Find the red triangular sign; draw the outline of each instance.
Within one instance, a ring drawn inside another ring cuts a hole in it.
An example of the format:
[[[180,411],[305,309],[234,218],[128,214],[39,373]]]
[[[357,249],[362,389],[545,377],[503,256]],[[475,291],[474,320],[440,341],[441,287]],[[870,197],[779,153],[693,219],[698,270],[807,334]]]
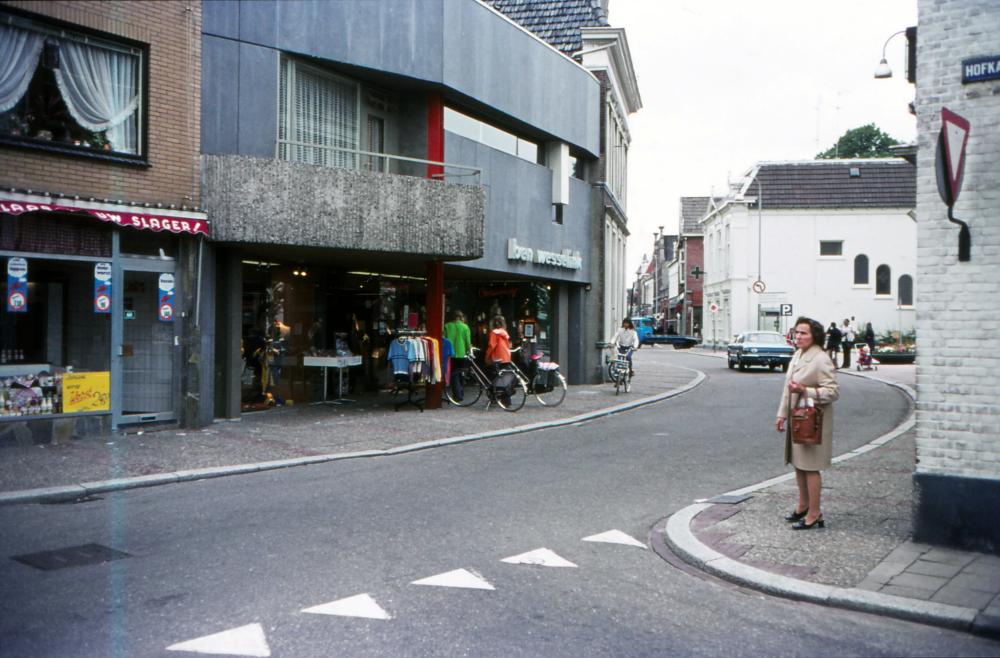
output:
[[[945,157],[948,173],[948,179],[953,199],[957,198],[960,190],[964,168],[966,147],[970,130],[970,123],[966,120],[946,108],[942,108],[942,131],[945,150]]]

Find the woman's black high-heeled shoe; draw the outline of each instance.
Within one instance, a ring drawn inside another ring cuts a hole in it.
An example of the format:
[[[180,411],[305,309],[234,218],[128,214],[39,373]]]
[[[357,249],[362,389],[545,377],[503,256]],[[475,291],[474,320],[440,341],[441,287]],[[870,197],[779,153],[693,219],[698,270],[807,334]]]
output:
[[[788,522],[795,522],[800,520],[807,516],[808,510],[800,513],[794,511],[783,518]]]
[[[818,526],[820,528],[824,528],[825,524],[822,515],[810,524],[805,523],[804,518],[790,527],[794,530],[805,530],[812,529]]]

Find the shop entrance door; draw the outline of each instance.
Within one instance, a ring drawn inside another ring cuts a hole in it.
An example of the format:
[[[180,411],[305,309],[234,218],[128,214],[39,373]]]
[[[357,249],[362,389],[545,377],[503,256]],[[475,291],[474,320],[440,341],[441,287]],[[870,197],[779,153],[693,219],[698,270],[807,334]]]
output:
[[[175,264],[171,261],[148,261],[141,265],[142,270],[132,269],[127,264],[122,270],[121,345],[118,351],[121,368],[121,424],[175,420],[177,416],[175,405],[175,324],[172,313],[172,294],[167,302],[161,287],[161,277],[166,274],[171,283]],[[163,310],[165,302],[170,308]]]

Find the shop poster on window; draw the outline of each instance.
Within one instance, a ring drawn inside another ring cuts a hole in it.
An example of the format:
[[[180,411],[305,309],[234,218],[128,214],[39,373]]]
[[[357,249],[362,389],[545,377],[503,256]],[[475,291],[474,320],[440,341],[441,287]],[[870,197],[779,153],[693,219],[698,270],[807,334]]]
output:
[[[159,319],[165,322],[169,322],[173,321],[174,309],[174,278],[173,274],[167,273],[162,273],[159,278]]]
[[[64,373],[62,381],[64,411],[66,413],[75,413],[91,411],[105,411],[110,410],[110,372],[88,372],[86,373]]]
[[[111,313],[111,308],[112,292],[111,264],[104,262],[95,263],[94,277],[95,275],[95,286],[94,313]]]
[[[25,258],[19,257],[13,257],[8,259],[8,312],[26,312],[27,308],[27,262]]]

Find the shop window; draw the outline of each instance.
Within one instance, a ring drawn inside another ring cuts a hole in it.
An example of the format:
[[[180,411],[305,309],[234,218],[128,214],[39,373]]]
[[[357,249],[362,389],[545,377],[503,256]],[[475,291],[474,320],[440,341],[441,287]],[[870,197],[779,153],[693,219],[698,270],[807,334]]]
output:
[[[278,129],[278,159],[328,167],[357,169],[358,163],[359,138],[358,111],[358,85],[326,71],[288,58],[282,58],[280,63]]]
[[[859,254],[854,261],[854,285],[869,285],[869,265],[867,255]]]
[[[564,210],[565,205],[561,204],[552,204],[552,221],[556,224],[561,225],[563,224]]]
[[[154,257],[165,259],[176,259],[178,239],[175,235],[165,231],[158,232],[133,228],[125,226],[120,230],[120,250],[123,255]]]
[[[0,137],[28,144],[54,143],[85,152],[111,151],[120,154],[141,155],[140,117],[144,109],[140,72],[143,64],[143,53],[140,49],[75,33],[18,17],[4,16],[7,23],[0,28]]]
[[[843,241],[820,241],[820,256],[831,257],[842,256]]]
[[[891,268],[887,265],[884,264],[879,266],[876,271],[876,295],[885,296],[891,295]]]
[[[68,412],[84,409],[93,403],[107,410],[107,399],[98,401],[75,399],[64,409],[61,385],[64,373],[97,373],[107,385],[111,356],[111,313],[95,312],[95,263],[38,258],[27,258],[21,263],[26,281],[23,298],[0,305],[0,416],[9,419],[30,415]],[[10,266],[10,259],[1,259],[5,266]]]
[[[908,275],[902,275],[898,281],[898,302],[900,306],[909,307],[913,306],[913,279]]]

